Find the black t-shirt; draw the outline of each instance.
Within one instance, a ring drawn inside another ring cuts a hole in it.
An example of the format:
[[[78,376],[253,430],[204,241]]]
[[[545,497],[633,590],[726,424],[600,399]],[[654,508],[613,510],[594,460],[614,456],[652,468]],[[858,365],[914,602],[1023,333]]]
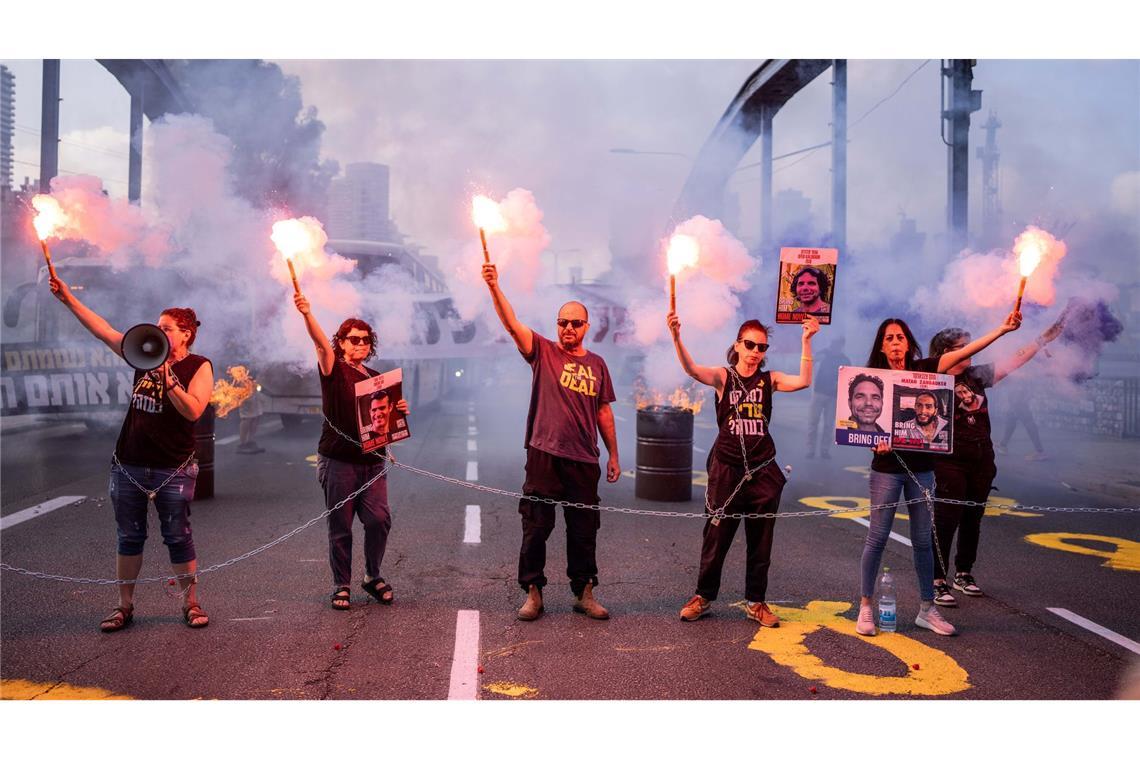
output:
[[[897,474],[904,474],[905,470],[898,460],[899,457],[913,473],[933,471],[936,455],[924,452],[902,451],[893,450],[884,454],[874,454],[871,467],[872,471]],[[939,358],[924,358],[916,361],[909,370],[919,372],[937,373]]]
[[[320,374],[323,412],[325,416],[317,453],[328,458],[352,464],[376,464],[386,453],[386,446],[364,454],[361,447],[355,392],[355,383],[381,373],[364,366],[358,371],[341,360],[336,360],[329,375]],[[353,441],[346,440],[329,426],[329,421]]]
[[[194,422],[184,417],[173,405],[163,384],[160,371],[136,371],[130,404],[115,449],[118,460],[125,465],[169,469],[182,465],[194,451]],[[190,354],[172,365],[173,373],[184,388],[188,388],[192,379],[201,366],[210,362],[204,356]]]
[[[954,455],[962,454],[968,456],[980,448],[987,449],[991,447],[991,423],[988,400],[984,390],[994,385],[995,371],[993,363],[968,367],[963,373],[955,377]],[[958,389],[962,385],[970,392],[980,398],[981,404],[976,411],[965,410],[958,396]]]
[[[772,391],[771,372],[759,370],[749,377],[742,377],[732,368],[727,368],[726,384],[723,392],[716,402],[716,414],[719,431],[708,460],[715,458],[726,465],[739,467],[745,465],[740,445],[742,436],[747,454],[747,466],[754,467],[777,453],[769,431],[772,403]]]

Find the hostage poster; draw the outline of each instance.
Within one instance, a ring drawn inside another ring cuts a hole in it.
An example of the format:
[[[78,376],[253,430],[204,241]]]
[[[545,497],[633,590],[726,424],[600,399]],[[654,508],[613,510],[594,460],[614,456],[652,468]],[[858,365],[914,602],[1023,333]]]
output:
[[[359,431],[363,452],[369,452],[397,441],[410,437],[406,416],[395,407],[402,398],[402,368],[393,370],[356,383],[355,388]]]
[[[924,451],[934,453],[952,453],[954,382],[951,375],[909,371],[900,371],[841,366],[839,370],[835,418],[835,442],[840,445],[871,447],[882,441],[889,441],[894,449],[908,451]]]
[[[834,295],[838,248],[781,248],[776,311],[776,322],[782,324],[802,322],[806,315],[815,316],[821,325],[830,324]]]

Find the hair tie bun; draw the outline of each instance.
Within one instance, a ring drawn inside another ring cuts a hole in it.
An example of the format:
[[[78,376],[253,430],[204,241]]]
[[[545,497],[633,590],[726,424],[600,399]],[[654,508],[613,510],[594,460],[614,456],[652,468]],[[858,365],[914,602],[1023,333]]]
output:
[[[200,327],[201,326],[201,322],[199,321],[195,321],[195,325],[196,327]]]

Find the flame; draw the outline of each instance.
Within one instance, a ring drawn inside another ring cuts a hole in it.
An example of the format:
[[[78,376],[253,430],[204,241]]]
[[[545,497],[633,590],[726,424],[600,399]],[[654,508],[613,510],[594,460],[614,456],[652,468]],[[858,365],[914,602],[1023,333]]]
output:
[[[636,408],[641,409],[652,406],[666,406],[683,408],[691,411],[694,415],[699,414],[704,402],[704,391],[694,380],[669,392],[661,391],[649,388],[642,377],[638,377],[634,384],[634,397]]]
[[[472,201],[472,218],[476,226],[489,233],[500,232],[506,229],[506,223],[502,215],[499,204],[490,198],[482,195],[475,195]]]
[[[235,381],[232,383],[224,379],[217,380],[209,402],[215,406],[217,417],[222,418],[245,402],[255,391],[255,382],[249,375],[247,369],[241,365],[236,365],[227,369],[227,373]],[[261,386],[256,386],[259,391]]]
[[[670,275],[676,275],[683,269],[696,266],[699,256],[699,245],[696,239],[688,235],[676,234],[671,237],[667,253],[668,268]]]
[[[68,217],[56,199],[50,195],[38,194],[33,197],[31,202],[37,213],[33,222],[38,238],[43,241],[55,234],[62,227],[69,222]]]
[[[1031,226],[1016,239],[1014,246],[1014,250],[1018,257],[1019,272],[1022,277],[1029,277],[1040,263],[1053,238],[1049,233]]]
[[[321,240],[319,222],[308,217],[304,219],[291,219],[275,222],[272,227],[271,240],[285,259],[293,259],[302,253],[313,253],[324,244]]]

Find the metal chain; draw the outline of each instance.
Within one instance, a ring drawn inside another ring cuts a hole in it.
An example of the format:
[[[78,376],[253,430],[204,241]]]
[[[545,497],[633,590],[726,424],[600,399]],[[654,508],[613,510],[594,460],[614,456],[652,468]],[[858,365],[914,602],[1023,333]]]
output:
[[[296,528],[271,542],[233,558],[200,570],[193,574],[189,573],[159,577],[150,577],[131,580],[79,578],[39,572],[0,563],[0,569],[40,579],[94,585],[121,585],[151,583],[165,583],[186,579],[193,579],[197,576],[221,570],[257,555],[286,541],[342,507],[387,474],[390,465],[385,464],[384,468],[355,491],[335,505]]]
[[[195,453],[191,453],[187,460],[180,465],[175,470],[163,483],[156,488],[152,490],[145,488],[134,479],[124,467],[117,457],[117,453],[112,453],[112,464],[134,485],[147,496],[148,501],[154,501],[159,492],[164,488],[188,466],[195,460]]]
[[[385,467],[380,472],[340,502],[275,540],[241,555],[193,573],[128,580],[72,577],[34,571],[0,562],[0,570],[45,580],[98,585],[114,585],[160,583],[187,579],[224,569],[270,549],[286,541],[342,507],[387,474],[393,466],[439,481],[481,492],[516,499],[525,499],[550,505],[621,514],[686,519],[709,519],[716,516],[707,512],[681,512],[666,510],[650,510],[622,506],[590,505],[525,494],[470,482],[442,475],[396,461],[390,454],[382,455],[374,451],[370,453],[385,461]],[[931,503],[930,490],[923,489],[927,495],[922,498],[899,501],[891,504],[865,507],[837,507],[824,510],[816,509],[794,512],[768,513],[735,513],[722,516],[729,519],[773,519],[777,518],[827,516],[857,512],[868,512],[919,503]],[[1057,513],[1099,513],[1112,514],[1140,512],[1140,507],[1055,507],[1019,504],[1007,505],[993,505],[954,499],[939,499],[947,503],[969,506],[980,506],[1005,510],[1020,510]],[[330,428],[345,439],[360,444],[328,422]]]
[[[932,484],[929,489],[923,486],[900,455],[896,452],[892,452],[907,474],[923,493],[923,498],[929,511],[931,522],[932,541],[942,572],[943,581],[948,571],[948,567],[942,554],[935,523],[935,514],[933,500],[933,493],[936,488],[936,477],[933,471],[931,472]]]

